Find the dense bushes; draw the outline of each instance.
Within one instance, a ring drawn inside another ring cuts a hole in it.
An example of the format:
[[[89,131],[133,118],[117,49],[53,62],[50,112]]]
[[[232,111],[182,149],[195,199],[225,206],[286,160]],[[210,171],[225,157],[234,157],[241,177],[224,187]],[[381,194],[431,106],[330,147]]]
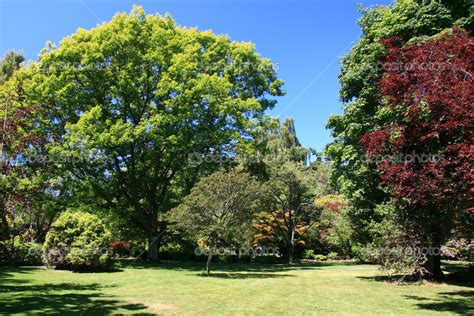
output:
[[[20,236],[16,236],[12,240],[0,241],[0,266],[13,265],[13,266],[24,265],[41,265],[41,244],[36,243],[32,242],[26,242],[22,240]]]
[[[46,236],[46,240],[43,247],[44,251],[44,259],[47,264],[59,268],[70,269],[75,271],[86,270],[109,269],[112,263],[111,258],[111,252],[109,248],[109,243],[111,235],[102,222],[97,216],[80,211],[67,211],[60,216],[52,225],[50,230]]]
[[[337,253],[335,252],[331,252],[326,255],[320,254],[315,254],[314,251],[315,250],[309,249],[304,251],[304,258],[306,259],[322,261],[331,260],[331,261],[340,259]]]

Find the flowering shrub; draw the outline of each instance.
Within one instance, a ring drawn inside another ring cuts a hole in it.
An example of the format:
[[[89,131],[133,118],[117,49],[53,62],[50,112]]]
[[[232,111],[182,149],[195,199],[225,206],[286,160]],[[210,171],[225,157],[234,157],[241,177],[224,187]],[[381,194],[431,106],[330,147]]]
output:
[[[441,248],[443,256],[450,260],[469,260],[470,252],[474,250],[474,245],[468,239],[464,238],[454,239],[449,241]]]

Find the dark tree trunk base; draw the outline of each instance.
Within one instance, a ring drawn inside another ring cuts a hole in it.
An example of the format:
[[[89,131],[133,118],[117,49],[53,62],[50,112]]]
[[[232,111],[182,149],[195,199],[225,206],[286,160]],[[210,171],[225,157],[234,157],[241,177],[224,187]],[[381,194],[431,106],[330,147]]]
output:
[[[206,267],[206,275],[210,275],[210,270],[211,272],[210,268],[212,261],[212,250],[210,250],[209,253],[207,260]]]
[[[428,272],[428,274],[424,275],[423,278],[429,280],[439,281],[443,281],[444,280],[444,276],[443,272],[441,268],[441,259],[440,255],[428,255],[428,260],[425,265],[425,268]]]
[[[155,236],[151,236],[148,240],[148,249],[147,260],[152,261],[159,261],[159,254],[160,242],[159,238]]]

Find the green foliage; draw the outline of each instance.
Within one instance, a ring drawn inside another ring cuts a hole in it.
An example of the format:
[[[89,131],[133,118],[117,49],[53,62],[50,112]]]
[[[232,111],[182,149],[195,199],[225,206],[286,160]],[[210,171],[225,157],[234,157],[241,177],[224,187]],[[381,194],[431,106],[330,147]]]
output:
[[[130,256],[137,258],[146,258],[147,256],[147,251],[146,246],[144,242],[140,242],[132,241],[130,243]]]
[[[374,251],[374,248],[369,244],[370,245],[364,244],[365,245],[359,244],[353,244],[351,248],[351,252],[353,256],[354,259],[358,260],[358,262],[363,263],[370,263],[374,264],[378,263],[378,259],[377,255]]]
[[[305,251],[304,249],[303,255],[303,259],[315,259],[315,254],[313,249],[306,249]]]
[[[26,242],[22,240],[20,236],[16,236],[10,240],[0,241],[0,266],[11,265],[17,266],[18,265],[33,265],[31,266],[41,265],[42,261],[41,260],[42,251],[41,250],[42,245],[34,242]]]
[[[248,229],[251,220],[258,209],[262,207],[261,202],[264,198],[263,191],[260,184],[252,177],[247,174],[234,171],[227,172],[217,172],[199,181],[182,203],[170,213],[170,217],[177,228],[186,231],[205,243],[208,248],[239,241],[244,231]]]
[[[75,271],[84,270],[105,269],[109,269],[112,263],[109,245],[111,234],[99,218],[95,215],[77,210],[70,210],[65,212],[52,224],[51,228],[46,236],[46,240],[43,247],[44,251],[44,259],[47,264],[59,268],[71,269]]]
[[[339,257],[337,253],[335,252],[331,252],[327,255],[319,254],[315,254],[314,250],[310,249],[308,249],[304,251],[303,256],[304,259],[312,259],[320,261],[335,260],[337,260]]]
[[[246,169],[255,174],[265,183],[269,191],[268,198],[269,202],[268,209],[260,214],[255,226],[256,232],[254,239],[255,244],[262,242],[276,246],[281,247],[283,254],[292,262],[311,227],[319,220],[321,208],[313,203],[314,199],[330,192],[328,184],[329,172],[329,166],[324,162],[317,161],[309,166],[309,161],[311,150],[302,146],[297,137],[293,119],[287,119],[278,128],[270,129],[254,155],[265,158],[257,164],[243,165]]]
[[[405,224],[400,219],[400,213],[393,202],[388,202],[377,206],[375,211],[383,220],[377,223],[371,223],[368,229],[373,237],[371,244],[355,244],[352,249],[355,258],[364,263],[375,263],[379,264],[381,271],[391,276],[394,274],[419,278],[429,273],[425,267],[428,260],[429,249],[421,240],[415,228]]]
[[[250,175],[233,171],[227,172],[217,172],[200,180],[185,199],[181,205],[171,211],[170,218],[177,228],[195,236],[208,253],[208,259],[206,269],[208,275],[210,271],[210,266],[212,259],[212,253],[216,247],[233,243],[242,244],[246,232],[250,232],[251,220],[262,206],[264,198],[264,192],[259,183]]]
[[[234,155],[238,147],[251,146],[252,140],[269,118],[263,112],[273,107],[276,101],[273,96],[283,95],[282,81],[277,79],[275,70],[270,60],[260,57],[252,43],[232,42],[227,36],[181,27],[169,16],[146,15],[142,8],[134,7],[130,14],[118,14],[110,21],[90,30],[79,29],[75,34],[63,39],[58,47],[50,45],[42,52],[37,63],[31,64],[21,77],[28,98],[26,102],[33,104],[44,104],[46,108],[40,128],[54,137],[48,148],[50,155],[68,158],[60,166],[66,179],[75,183],[72,190],[79,196],[83,195],[98,208],[112,210],[148,238],[150,259],[158,259],[157,240],[164,237],[167,223],[163,219],[163,214],[177,205],[201,176],[215,170],[217,163],[206,163],[203,158],[210,154]],[[189,155],[197,157],[197,165],[190,162]]]
[[[330,260],[337,260],[338,258],[338,254],[335,252],[331,252],[327,255],[327,259]]]
[[[243,168],[261,180],[268,180],[272,171],[271,168],[289,161],[305,163],[306,165],[309,161],[311,150],[302,146],[299,141],[296,134],[295,123],[292,118],[286,118],[283,123],[269,121],[265,129],[254,141],[254,146],[239,154],[245,155],[242,164]]]
[[[341,257],[346,258],[351,257],[352,238],[352,229],[350,224],[350,220],[347,214],[347,209],[345,201],[342,195],[329,194],[315,200],[314,203],[317,207],[322,208],[320,221],[315,228],[313,233],[317,234],[317,239],[321,249],[321,251],[329,251],[338,253]]]
[[[288,161],[280,165],[272,165],[270,168],[270,175],[267,185],[269,189],[271,205],[270,211],[278,232],[284,238],[288,252],[289,262],[292,263],[294,256],[294,251],[297,243],[305,238],[307,233],[320,219],[321,211],[314,203],[315,198],[328,193],[327,179],[324,165],[306,166],[300,162]]]
[[[164,245],[160,248],[160,259],[166,260],[181,261],[202,261],[205,259],[202,257],[198,257],[194,252],[196,245],[196,241],[192,242],[194,243],[180,241],[180,243],[171,242]]]
[[[328,246],[328,248],[340,254],[344,257],[348,258],[352,256],[351,250],[353,242],[352,237],[353,232],[350,223],[349,219],[345,211],[341,215],[336,218],[330,233],[323,239]]]
[[[314,254],[314,259],[320,261],[327,261],[328,259],[328,257],[322,254],[316,254],[315,256]]]
[[[13,51],[8,51],[0,60],[0,85],[4,84],[10,77],[12,77],[13,73],[20,68],[21,65],[24,61],[24,57],[21,53]]]

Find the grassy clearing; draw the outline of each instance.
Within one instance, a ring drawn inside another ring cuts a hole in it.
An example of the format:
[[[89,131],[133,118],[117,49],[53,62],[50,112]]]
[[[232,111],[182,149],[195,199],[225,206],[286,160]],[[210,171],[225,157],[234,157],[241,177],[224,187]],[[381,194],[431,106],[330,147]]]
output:
[[[454,284],[398,285],[379,280],[377,268],[369,265],[309,264],[295,266],[279,265],[216,264],[211,277],[201,276],[202,263],[162,263],[155,265],[139,264],[110,273],[74,273],[66,271],[19,269],[0,269],[0,313],[13,314],[47,313],[97,315],[112,313],[167,314],[304,314],[419,314],[474,314],[474,283],[465,275]]]

